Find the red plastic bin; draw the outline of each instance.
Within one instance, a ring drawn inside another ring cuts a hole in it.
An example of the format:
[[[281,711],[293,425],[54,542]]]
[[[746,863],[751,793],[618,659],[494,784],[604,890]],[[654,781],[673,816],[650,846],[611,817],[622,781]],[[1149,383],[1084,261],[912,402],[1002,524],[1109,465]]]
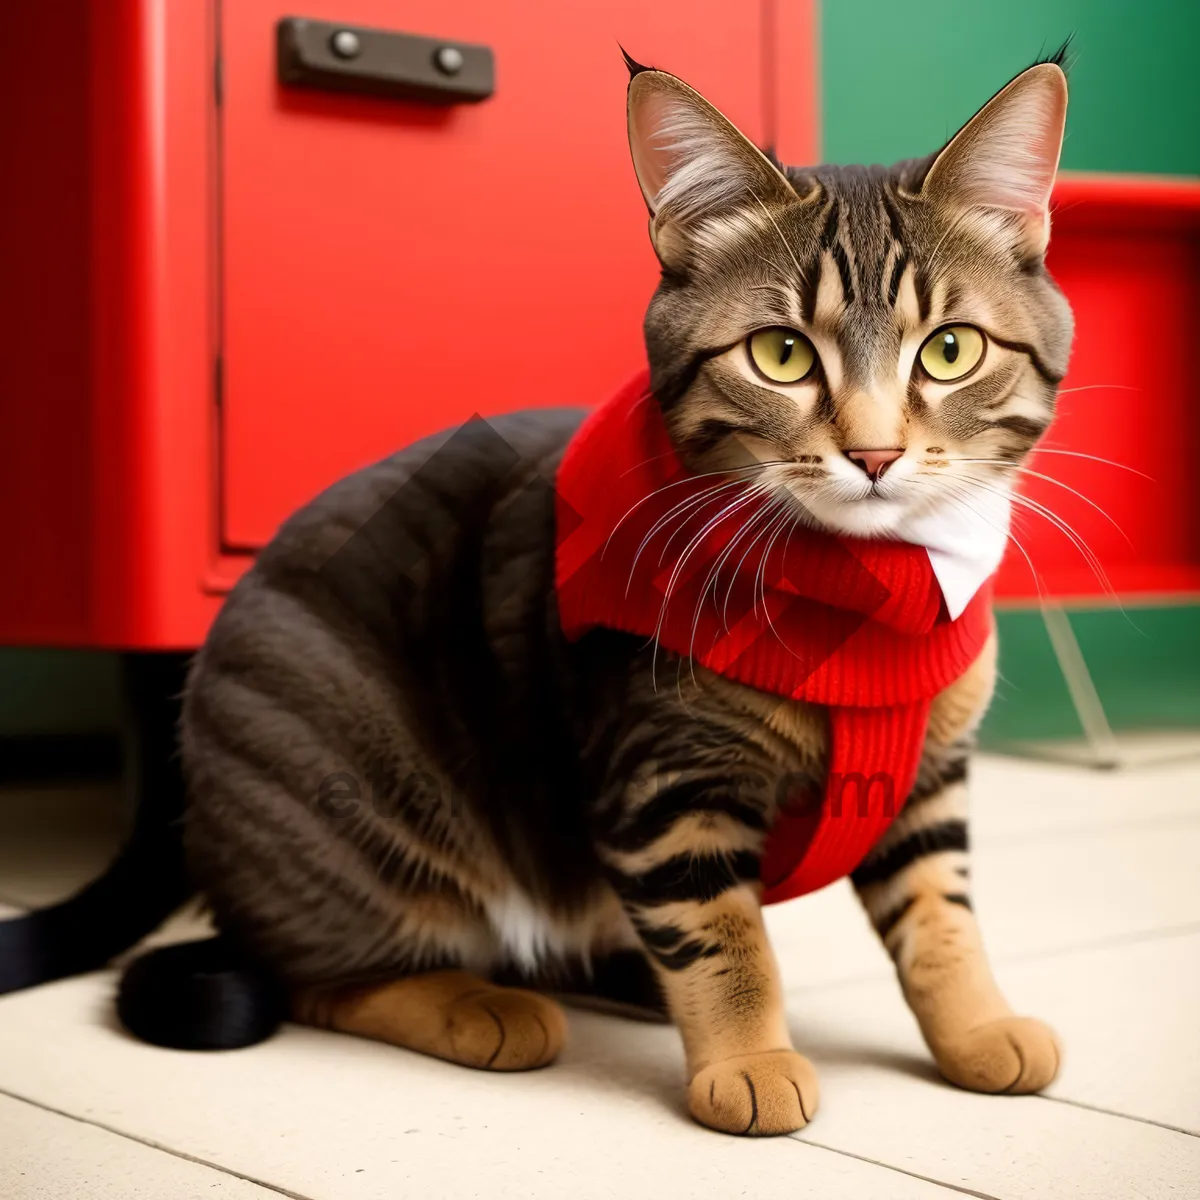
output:
[[[1190,457],[1200,435],[1200,388],[1193,361],[1200,316],[1200,180],[1124,176],[1063,175],[1055,190],[1049,267],[1071,301],[1077,330],[1068,375],[1062,386],[1055,423],[1028,465],[1057,484],[1026,475],[1019,492],[1059,515],[1095,555],[1094,561],[1042,515],[1019,514],[1013,529],[1035,567],[1044,593],[1062,601],[1110,598],[1149,600],[1200,593],[1200,488]],[[1019,551],[1011,547],[999,577],[998,596],[1009,601],[1037,600],[1038,582]]]

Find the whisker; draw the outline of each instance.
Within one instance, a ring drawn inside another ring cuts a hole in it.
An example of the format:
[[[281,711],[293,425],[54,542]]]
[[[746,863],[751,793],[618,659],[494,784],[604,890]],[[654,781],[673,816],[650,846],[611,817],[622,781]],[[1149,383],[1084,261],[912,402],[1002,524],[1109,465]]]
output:
[[[1151,482],[1155,482],[1154,477],[1130,466],[1099,456],[1085,453],[1038,446],[1034,452],[1040,455],[1052,455],[1079,458],[1097,462],[1133,473]]]
[[[789,650],[795,657],[795,652],[788,647],[774,624],[766,599],[765,588],[765,576],[766,564],[773,546],[785,527],[789,530],[783,553],[785,557],[792,533],[801,519],[800,513],[785,509],[781,519],[784,523],[780,526],[767,547],[760,563],[760,576],[762,583],[762,592],[763,612],[768,626],[777,640]],[[791,521],[786,521],[790,515]]]
[[[1133,473],[1151,482],[1156,482],[1154,478],[1137,469],[1115,461],[1098,456],[1079,452],[1061,450],[1039,446],[1032,452],[1037,455],[1043,455],[1050,454],[1084,459],[1097,462]],[[1016,465],[1005,459],[988,459],[961,457],[948,457],[943,461],[971,463],[987,463],[1012,466]]]
[[[685,523],[686,519],[683,514],[688,510],[701,506],[718,495],[722,491],[739,485],[740,481],[723,484],[712,485],[702,491],[699,495],[687,497],[682,501],[675,505],[659,518],[645,535],[636,550],[632,560],[625,593],[627,598],[641,554],[657,532],[679,513],[681,525]]]
[[[1094,552],[1081,537],[1055,514],[1042,506],[1028,510],[1043,516],[1054,524],[1068,537],[1080,552],[1116,604],[1117,609],[1133,629],[1140,631],[1133,621]],[[1028,498],[1014,494],[1012,498],[1016,501],[1028,501]],[[1032,568],[1032,562],[1026,553],[1025,558]],[[1043,601],[1039,582],[1039,602]],[[1044,614],[1046,604],[1040,603]],[[980,481],[967,479],[963,480],[976,483]]]
[[[975,459],[956,459],[960,462],[998,465],[1055,485],[1076,496],[1097,511],[1116,529],[1132,548],[1133,544],[1124,530],[1108,512],[1086,495],[1062,481],[1040,472],[1035,471],[1021,464],[1011,463],[1001,460]]]
[[[798,518],[785,498],[782,502],[783,510],[772,526],[774,531],[764,549],[756,575],[757,588],[754,611],[757,616],[757,598],[761,597],[764,615],[770,620],[770,616],[766,600],[766,568],[774,545],[787,526],[789,516],[793,522]]]
[[[784,650],[798,660],[802,658],[782,636],[773,622],[764,594],[763,604],[765,617],[769,628],[779,644]],[[787,553],[792,536],[796,528],[800,527],[805,522],[805,513],[802,509],[793,513],[782,553],[782,561],[786,562]]]
[[[694,661],[694,639],[698,628],[699,618],[711,579],[713,586],[713,595],[715,600],[717,583],[721,566],[727,560],[742,537],[754,528],[763,515],[761,511],[752,514],[748,521],[744,521],[735,534],[724,548],[704,582],[693,616],[693,622],[689,641],[688,662],[693,685],[695,684]],[[766,491],[758,484],[756,499]]]
[[[636,509],[656,496],[674,488],[686,485],[700,479],[718,476],[727,476],[738,472],[764,469],[770,466],[786,465],[786,460],[768,460],[731,468],[689,475],[684,478],[665,485],[642,497],[630,507],[614,526],[605,542],[605,553],[613,537],[622,525]]]
[[[738,509],[757,499],[761,493],[761,484],[752,484],[748,493],[733,500],[712,518],[704,526],[691,540],[676,563],[668,580],[654,635],[654,652],[652,658],[652,687],[656,688],[656,659],[663,624],[674,588],[690,556],[712,529]]]
[[[761,512],[753,515],[748,523],[742,525],[718,555],[709,570],[701,589],[696,608],[693,614],[692,639],[693,645],[699,619],[699,615],[708,592],[718,581],[720,569],[732,554],[738,542],[757,522],[761,516]]]
[[[752,516],[748,522],[743,524],[717,558],[705,579],[694,610],[690,635],[688,656],[690,662],[694,662],[694,643],[704,603],[711,587],[715,600],[716,592],[719,586],[719,571],[731,555],[738,541],[757,524],[765,513],[761,511]],[[728,625],[726,621],[725,628],[728,633]]]
[[[1055,485],[1074,495],[1094,509],[1113,526],[1132,549],[1133,543],[1125,531],[1115,519],[1102,507],[1083,493],[1061,481],[1043,473],[1037,472],[1025,467],[1020,467],[1021,473]]]
[[[651,456],[632,466],[622,473],[620,477],[624,478],[650,464],[665,459],[675,457],[676,453],[673,448],[659,454]]]
[[[755,536],[747,546],[733,573],[722,608],[722,623],[727,633],[729,629],[727,612],[732,592],[744,564],[751,551],[761,538],[765,536],[771,527],[771,520],[768,520],[761,531]],[[761,515],[769,516],[773,521],[775,509],[779,502],[776,497]]]
[[[1098,557],[1083,537],[1062,518],[1047,507],[1018,493],[1005,493],[1015,505],[1043,516],[1064,534],[1078,550],[1107,592],[1120,602],[1108,576]],[[964,475],[959,482],[967,483],[993,493],[999,491],[978,480]]]
[[[1140,392],[1144,390],[1143,388],[1131,385],[1109,384],[1091,384],[1057,390],[1056,395],[1062,395],[1091,390],[1104,389],[1119,390],[1123,390],[1135,392]]]
[[[680,528],[684,528],[692,514],[691,510],[697,510],[718,497],[721,493],[744,485],[744,481],[736,480],[723,484],[711,485],[696,496],[689,497],[675,505],[655,523],[641,541],[632,560],[625,593],[627,597],[642,553],[654,536],[678,513],[680,518]],[[671,533],[659,556],[660,567],[672,539],[680,530],[676,529]]]
[[[719,585],[719,572],[731,556],[743,536],[751,531],[765,513],[760,511],[752,516],[749,522],[743,524],[717,557],[705,582],[705,586],[702,590],[701,597],[702,602],[711,582],[713,586],[714,599]]]
[[[981,521],[1013,543],[1021,554],[1029,567],[1038,592],[1039,604],[1044,607],[1045,596],[1040,575],[1026,549],[1011,529],[1004,529],[992,520],[982,511],[970,503],[970,493],[964,489],[956,487],[958,480],[948,480],[942,477],[934,477],[936,484],[929,485],[939,492],[945,489],[951,492],[951,498],[957,498],[957,506]]]
[[[659,556],[658,562],[661,567],[672,544],[680,534],[685,533],[687,528],[687,524],[695,514],[694,512],[688,514],[687,518],[680,521],[679,527],[672,531],[665,542]]]

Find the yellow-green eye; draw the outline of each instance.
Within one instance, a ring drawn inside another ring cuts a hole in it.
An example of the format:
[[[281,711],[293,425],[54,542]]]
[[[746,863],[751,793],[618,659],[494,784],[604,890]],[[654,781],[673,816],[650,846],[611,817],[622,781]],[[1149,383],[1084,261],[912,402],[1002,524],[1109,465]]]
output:
[[[748,338],[748,348],[751,361],[759,373],[772,382],[788,384],[801,381],[811,373],[817,361],[815,350],[804,335],[794,330],[780,327],[758,330]]]
[[[926,373],[933,379],[940,382],[956,381],[971,373],[980,363],[984,355],[985,345],[984,335],[975,327],[967,325],[955,325],[940,328],[925,342],[920,351],[920,362]]]

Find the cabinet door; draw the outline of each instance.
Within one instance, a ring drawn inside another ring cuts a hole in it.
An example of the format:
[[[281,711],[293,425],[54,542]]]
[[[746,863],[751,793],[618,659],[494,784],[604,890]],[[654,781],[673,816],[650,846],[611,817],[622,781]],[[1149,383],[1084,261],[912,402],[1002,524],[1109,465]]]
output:
[[[222,5],[223,102],[221,115],[223,308],[222,533],[227,548],[259,547],[287,514],[336,478],[440,427],[520,407],[595,404],[641,365],[641,317],[657,278],[625,139],[625,72],[617,41],[638,59],[674,71],[702,90],[753,138],[763,138],[770,118],[772,70],[764,70],[763,6],[729,0],[608,0],[603,4],[530,0],[308,0],[298,7],[275,0],[240,0]],[[300,16],[489,45],[495,54],[496,92],[482,103],[442,107],[287,87],[277,83],[275,25],[284,16]]]

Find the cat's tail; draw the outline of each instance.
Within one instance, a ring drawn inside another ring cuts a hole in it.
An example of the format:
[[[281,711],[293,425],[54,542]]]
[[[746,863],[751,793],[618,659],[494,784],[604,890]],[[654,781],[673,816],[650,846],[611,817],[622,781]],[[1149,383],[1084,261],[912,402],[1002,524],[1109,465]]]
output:
[[[287,994],[281,984],[240,952],[226,936],[215,937],[173,945],[151,951],[135,960],[124,973],[117,996],[117,1014],[127,1030],[141,1040],[165,1047],[188,1050],[221,1050],[241,1048],[263,1041],[274,1033],[287,1014]]]
[[[139,796],[133,829],[121,851],[104,874],[65,901],[0,923],[0,995],[100,968],[154,930],[192,895],[184,863],[183,828],[185,786],[176,743],[176,730],[188,656],[177,653],[127,655],[123,668],[131,716],[128,774]]]
[[[178,806],[164,802],[151,820],[141,819],[124,847],[104,874],[64,901],[0,923],[0,995],[100,968],[151,932],[187,900],[191,892],[184,867]]]

